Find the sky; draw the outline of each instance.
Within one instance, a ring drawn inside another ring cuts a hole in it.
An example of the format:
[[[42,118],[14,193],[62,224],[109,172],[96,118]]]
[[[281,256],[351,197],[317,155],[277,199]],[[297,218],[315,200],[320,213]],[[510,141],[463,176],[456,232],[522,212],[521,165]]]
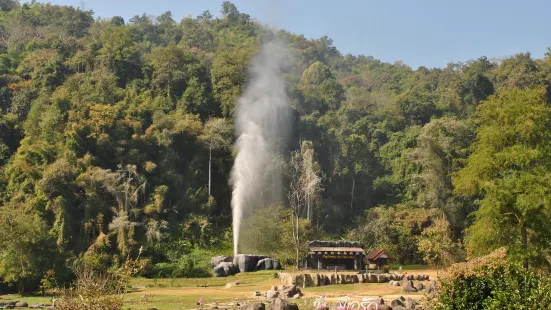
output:
[[[250,15],[255,19],[310,38],[318,38],[327,35],[342,54],[366,55],[388,62],[400,61],[414,68],[421,66],[430,67],[444,67],[451,62],[463,62],[483,56],[490,58],[502,58],[522,52],[531,52],[534,58],[542,58],[551,44],[551,20],[549,16],[551,1],[547,0],[464,0],[458,1],[444,0],[260,0],[233,0],[239,11]],[[196,16],[206,10],[219,17],[222,0],[157,0],[153,1],[121,0],[49,0],[53,4],[83,6],[87,10],[93,10],[96,17],[122,16],[126,21],[136,14],[159,15],[170,10],[176,20],[188,16]]]

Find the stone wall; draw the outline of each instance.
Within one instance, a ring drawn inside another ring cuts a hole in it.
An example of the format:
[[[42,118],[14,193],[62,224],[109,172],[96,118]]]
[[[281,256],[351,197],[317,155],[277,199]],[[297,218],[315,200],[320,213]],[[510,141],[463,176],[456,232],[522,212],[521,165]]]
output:
[[[424,274],[416,275],[404,275],[385,273],[387,274],[377,274],[371,273],[363,274],[315,273],[279,273],[279,278],[283,285],[290,286],[295,285],[299,287],[310,287],[340,284],[369,283],[386,283],[392,281],[401,281],[405,278],[411,280],[424,281],[429,280],[429,276]]]

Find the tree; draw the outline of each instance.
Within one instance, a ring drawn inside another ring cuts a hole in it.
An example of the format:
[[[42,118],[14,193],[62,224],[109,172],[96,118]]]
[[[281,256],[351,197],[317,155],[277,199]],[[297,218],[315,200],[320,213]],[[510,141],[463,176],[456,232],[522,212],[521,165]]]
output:
[[[209,197],[211,194],[212,168],[212,151],[215,150],[229,147],[231,143],[232,129],[231,125],[224,119],[220,118],[212,118],[206,122],[203,129],[203,133],[198,138],[208,147],[209,153],[208,185],[208,191]]]
[[[447,267],[456,262],[461,260],[460,249],[459,245],[453,242],[451,238],[451,231],[449,223],[445,218],[439,218],[429,227],[424,229],[418,239],[418,246],[419,250],[423,255],[423,260],[428,263],[438,268]]]
[[[499,247],[507,247],[512,255],[522,259],[526,268],[529,264],[540,265],[548,264],[545,257],[549,252],[548,245],[551,240],[551,203],[548,198],[551,194],[550,182],[551,178],[551,132],[548,130],[551,124],[551,108],[548,103],[545,88],[504,91],[482,103],[477,112],[479,127],[473,149],[465,167],[460,171],[454,181],[455,191],[463,195],[481,197],[479,210],[475,212],[475,222],[467,230],[466,244],[470,254],[476,256],[486,254]]]
[[[115,16],[111,18],[111,24],[117,27],[120,27],[125,25],[125,22],[123,17],[119,16]]]
[[[0,0],[0,11],[10,11],[15,9],[19,7],[19,1],[17,0]]]
[[[303,253],[304,241],[301,237],[305,235],[302,231],[304,226],[300,219],[306,216],[306,220],[311,221],[313,205],[319,195],[321,178],[314,158],[313,144],[309,141],[304,141],[301,150],[293,152],[289,162],[288,173],[289,185],[287,191],[287,198],[292,212],[291,221],[292,237],[296,252],[296,266],[298,267],[299,261]]]
[[[304,242],[301,238],[300,223],[300,219],[303,215],[307,197],[302,184],[301,176],[303,168],[301,158],[301,154],[297,152],[294,152],[291,157],[288,170],[289,184],[287,191],[287,198],[292,212],[291,219],[292,240],[296,255],[295,260],[295,265],[298,269],[301,255],[302,242]]]
[[[48,269],[52,269],[54,258],[60,253],[55,253],[55,246],[50,235],[48,233],[48,228],[46,224],[37,214],[33,214],[32,210],[26,210],[21,206],[0,206],[0,223],[2,223],[2,228],[0,231],[0,276],[5,282],[17,284],[19,292],[24,292],[26,284],[33,284],[42,277]]]
[[[417,139],[417,147],[409,154],[413,161],[420,168],[420,172],[413,176],[417,203],[422,207],[441,210],[452,224],[461,226],[465,216],[457,209],[453,194],[452,176],[460,167],[460,162],[466,158],[469,146],[474,138],[474,134],[467,122],[448,117],[433,120],[423,126]]]
[[[328,66],[318,61],[311,65],[303,72],[300,84],[300,88],[305,98],[305,106],[298,109],[305,114],[309,114],[315,111],[326,112],[328,108],[337,109],[340,103],[344,98],[344,92],[341,85],[337,82]]]
[[[305,197],[307,210],[306,215],[306,220],[312,221],[314,205],[318,201],[321,188],[321,179],[319,166],[315,160],[313,143],[310,141],[303,141],[301,151],[301,161],[302,163],[300,179],[300,184]]]

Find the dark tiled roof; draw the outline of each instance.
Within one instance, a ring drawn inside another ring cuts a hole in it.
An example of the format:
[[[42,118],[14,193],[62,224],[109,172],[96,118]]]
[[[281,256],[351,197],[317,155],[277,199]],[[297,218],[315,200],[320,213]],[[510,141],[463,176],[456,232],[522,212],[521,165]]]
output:
[[[365,253],[363,249],[358,247],[312,247],[312,246],[308,249],[312,252],[346,252]]]
[[[308,244],[309,247],[345,247],[358,248],[362,248],[365,246],[359,242],[353,241],[340,240],[328,241],[322,241],[316,240],[314,241],[310,241]]]

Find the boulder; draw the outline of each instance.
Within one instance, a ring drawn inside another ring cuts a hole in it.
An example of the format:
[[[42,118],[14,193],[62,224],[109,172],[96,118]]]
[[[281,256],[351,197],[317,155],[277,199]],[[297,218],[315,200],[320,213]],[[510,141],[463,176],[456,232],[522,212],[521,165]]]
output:
[[[377,280],[377,275],[373,274],[369,274],[369,282],[367,283],[375,283],[379,282]]]
[[[278,297],[278,298],[273,299],[271,307],[271,310],[299,310],[298,305],[295,303],[291,303],[284,300]]]
[[[269,290],[268,292],[267,290],[266,296],[268,299],[277,298],[279,296],[279,292],[276,290]]]
[[[280,280],[283,285],[295,285],[296,283],[294,275],[295,277],[295,275],[291,273],[279,273],[278,276]]]
[[[406,306],[404,302],[400,299],[395,299],[391,301],[390,306],[391,306],[393,310],[394,309],[397,307],[403,307],[405,308]]]
[[[402,287],[403,292],[417,292],[417,289],[413,286],[413,282],[412,281],[407,279],[408,278],[404,278],[403,282]]]
[[[236,266],[232,263],[228,262],[222,262],[213,269],[213,273],[215,277],[225,277],[238,273],[239,271]]]
[[[255,271],[258,261],[267,258],[267,256],[257,255],[241,254],[237,254],[233,259],[233,263],[234,265],[239,267],[239,271],[242,272],[248,272]]]
[[[211,267],[214,268],[223,262],[233,262],[233,257],[231,256],[216,256],[211,258]]]
[[[425,288],[423,284],[421,283],[419,283],[414,287],[418,290],[416,291],[421,291]]]
[[[436,282],[437,281],[433,280],[432,279],[431,284],[427,285],[426,289],[425,289],[428,294],[430,294],[434,292],[436,287]]]
[[[265,259],[261,259],[257,262],[256,269],[257,270],[272,270],[276,268],[274,268],[275,262],[275,260],[270,258],[263,258]]]
[[[414,310],[416,308],[417,304],[412,298],[408,297],[406,298],[405,299],[405,304],[407,309],[410,310]],[[403,298],[402,301],[404,301]]]
[[[29,307],[28,303],[27,303],[23,301],[18,301],[20,302],[15,303],[15,307],[17,307],[24,308]]]
[[[302,294],[299,288],[300,287],[294,286],[286,286],[288,287],[284,287],[280,290],[279,291],[281,296],[289,298],[293,297],[298,294],[298,295],[302,296]]]
[[[366,310],[393,310],[390,306],[385,304],[383,298],[382,298],[377,299],[377,300],[367,304]]]
[[[14,305],[20,301],[7,301],[5,302],[0,302],[0,308],[7,309],[12,309],[16,306]]]
[[[242,310],[265,310],[265,304],[263,303],[254,303],[250,304],[244,305],[239,308]]]

